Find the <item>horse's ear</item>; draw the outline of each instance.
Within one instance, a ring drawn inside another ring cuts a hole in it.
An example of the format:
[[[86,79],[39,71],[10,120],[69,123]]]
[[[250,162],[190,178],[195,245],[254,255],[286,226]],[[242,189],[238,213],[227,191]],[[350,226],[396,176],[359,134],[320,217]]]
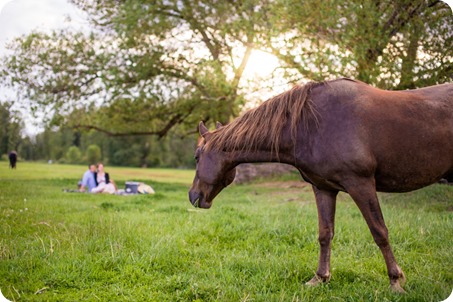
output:
[[[200,121],[199,126],[199,131],[200,135],[204,137],[206,133],[210,132],[209,131],[205,125],[203,121]]]
[[[216,129],[219,129],[220,128],[224,126],[219,122],[217,120],[216,125]]]

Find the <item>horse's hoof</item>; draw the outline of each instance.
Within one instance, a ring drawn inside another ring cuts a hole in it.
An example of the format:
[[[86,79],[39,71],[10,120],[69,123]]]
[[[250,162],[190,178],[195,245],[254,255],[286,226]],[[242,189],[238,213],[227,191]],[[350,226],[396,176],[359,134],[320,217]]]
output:
[[[398,279],[394,280],[391,280],[391,284],[390,286],[392,291],[396,293],[403,294],[407,292],[403,289],[403,287],[406,282],[406,278],[404,273],[398,266],[399,275]]]
[[[405,272],[401,271],[400,281],[400,285],[403,286],[404,286],[406,282],[406,278],[404,273]]]
[[[307,286],[314,287],[320,285],[318,284],[326,283],[330,281],[330,276],[328,277],[322,277],[315,274],[315,276],[309,281],[304,284]]]
[[[391,290],[395,293],[401,294],[405,294],[406,292],[401,286],[398,281],[395,283],[391,285]]]

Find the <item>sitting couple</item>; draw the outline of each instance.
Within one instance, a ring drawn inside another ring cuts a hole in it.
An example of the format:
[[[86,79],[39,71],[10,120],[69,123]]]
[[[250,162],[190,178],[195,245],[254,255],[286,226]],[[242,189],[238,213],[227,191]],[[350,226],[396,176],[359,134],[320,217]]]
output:
[[[110,179],[109,174],[104,171],[104,167],[102,163],[98,163],[97,167],[93,164],[89,165],[89,169],[84,174],[79,189],[82,193],[86,191],[92,193],[104,193],[113,194],[117,191],[114,181]]]

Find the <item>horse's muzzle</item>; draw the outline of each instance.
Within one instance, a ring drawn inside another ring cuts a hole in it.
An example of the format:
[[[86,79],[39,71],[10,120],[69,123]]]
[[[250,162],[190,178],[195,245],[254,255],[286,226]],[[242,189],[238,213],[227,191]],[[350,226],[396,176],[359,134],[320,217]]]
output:
[[[210,202],[206,202],[203,194],[192,190],[190,191],[189,192],[189,199],[191,203],[194,207],[204,208],[207,209],[211,207],[212,203]]]
[[[189,199],[192,205],[196,207],[198,207],[198,201],[200,198],[200,194],[197,192],[191,190],[188,194],[189,194]]]

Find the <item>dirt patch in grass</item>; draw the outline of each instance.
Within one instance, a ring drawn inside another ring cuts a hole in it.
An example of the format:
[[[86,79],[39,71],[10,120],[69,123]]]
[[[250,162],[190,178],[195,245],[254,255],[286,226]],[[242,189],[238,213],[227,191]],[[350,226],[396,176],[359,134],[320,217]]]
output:
[[[311,185],[309,183],[302,181],[269,181],[265,182],[254,184],[255,191],[253,192],[257,195],[264,195],[268,196],[275,201],[277,195],[280,202],[299,202],[304,204],[314,202],[314,197],[312,193]]]
[[[259,183],[255,185],[256,187],[267,188],[271,188],[290,189],[300,189],[308,187],[311,189],[311,185],[309,183],[302,181],[269,181],[265,182]]]

